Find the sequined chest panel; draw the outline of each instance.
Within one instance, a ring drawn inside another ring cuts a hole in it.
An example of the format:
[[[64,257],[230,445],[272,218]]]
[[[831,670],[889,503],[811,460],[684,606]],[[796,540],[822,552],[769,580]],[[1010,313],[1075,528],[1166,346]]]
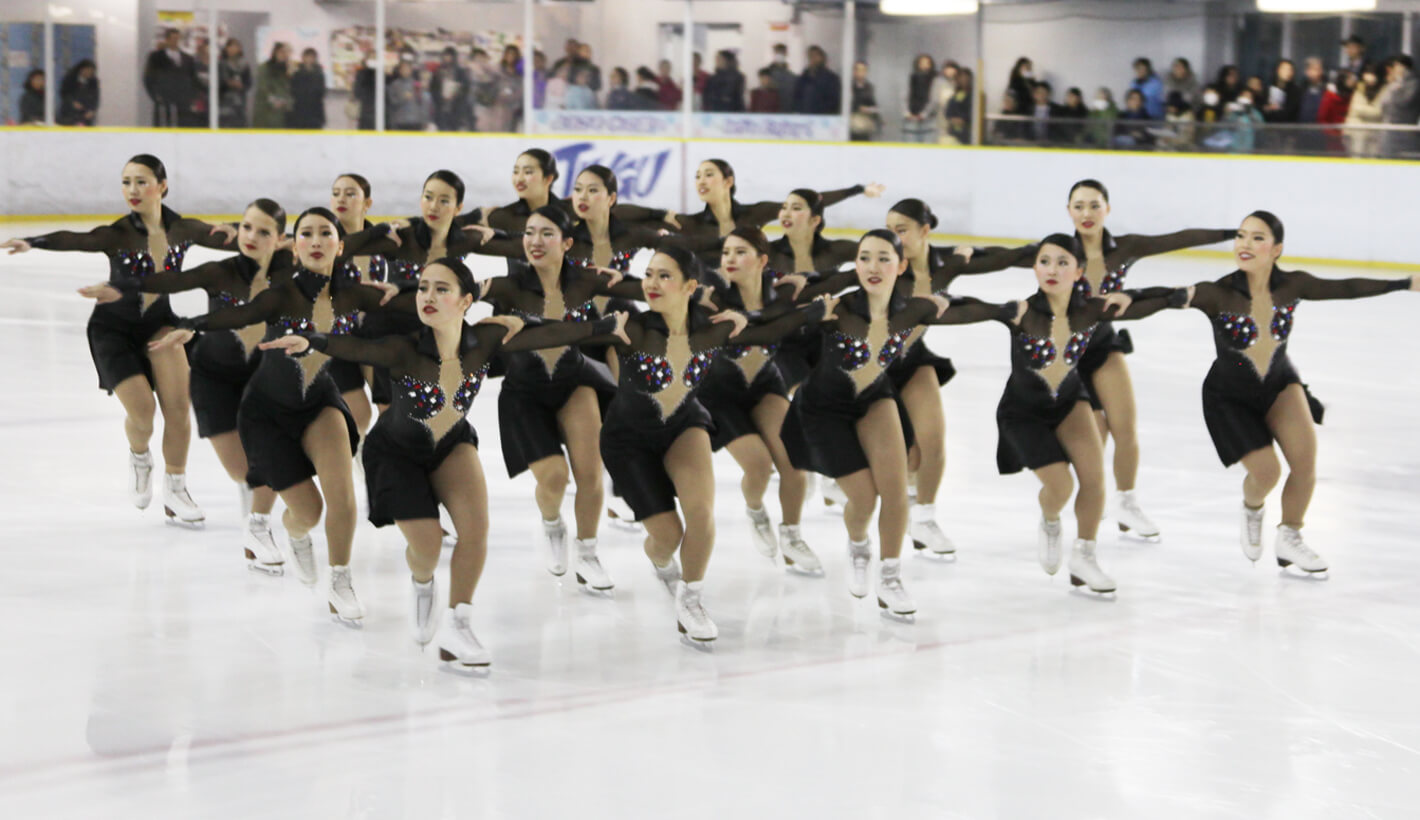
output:
[[[401,398],[407,402],[407,415],[414,420],[426,423],[444,409],[447,399],[444,389],[436,382],[424,381],[407,375],[400,378],[399,387]],[[480,390],[489,368],[485,366],[472,373],[467,373],[453,398],[453,408],[461,416],[466,415]]]
[[[146,250],[123,250],[114,253],[114,277],[116,281],[141,281],[156,270],[153,256]],[[169,246],[164,258],[163,272],[175,272],[181,270],[187,249],[191,246],[192,242],[182,242]],[[161,295],[144,293],[141,297],[142,306],[145,311],[162,298]]]
[[[659,393],[671,386],[675,380],[675,368],[665,357],[644,353],[634,353],[627,357],[627,361],[633,369],[638,386],[646,393]],[[693,389],[698,386],[716,357],[717,351],[713,349],[692,356],[690,361],[681,373],[681,378],[685,387]]]
[[[838,367],[842,370],[851,372],[861,369],[873,359],[871,345],[868,341],[840,331],[835,331],[830,336],[832,350],[837,357]],[[876,356],[879,367],[886,368],[899,357],[916,328],[909,328],[889,335]]]
[[[1216,332],[1235,350],[1245,350],[1255,345],[1259,338],[1259,329],[1253,316],[1245,313],[1236,313],[1224,312],[1217,315],[1213,321]],[[1272,339],[1280,343],[1287,341],[1293,328],[1295,312],[1298,302],[1294,301],[1286,305],[1273,307],[1270,334]]]
[[[1098,294],[1100,296],[1122,291],[1128,271],[1128,266],[1122,266],[1118,268],[1107,270],[1102,279]],[[1076,293],[1086,298],[1095,296],[1094,290],[1087,277],[1083,276],[1076,282],[1075,289]]]
[[[1053,339],[1046,337],[1038,337],[1022,334],[1019,343],[1029,366],[1034,370],[1044,370],[1055,363],[1058,355],[1057,347]],[[1072,334],[1066,344],[1063,361],[1067,366],[1074,367],[1088,346],[1095,330],[1095,326]]]

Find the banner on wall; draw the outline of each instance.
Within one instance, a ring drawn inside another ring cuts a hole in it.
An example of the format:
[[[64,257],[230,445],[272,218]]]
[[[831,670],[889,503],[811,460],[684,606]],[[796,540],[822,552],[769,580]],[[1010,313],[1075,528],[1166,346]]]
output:
[[[695,137],[713,139],[760,139],[821,142],[840,140],[843,131],[842,118],[838,116],[704,113],[696,113],[693,120],[693,133]]]
[[[543,109],[535,111],[536,132],[554,134],[601,134],[623,136],[658,137],[679,138],[681,131],[681,114],[674,112],[584,110],[548,110]]]
[[[680,196],[678,147],[659,144],[624,143],[620,144],[592,141],[580,141],[561,146],[551,151],[559,169],[558,195],[564,198],[570,197],[576,176],[590,165],[602,165],[610,168],[618,179],[618,200],[639,203],[655,202],[666,203],[678,202]]]

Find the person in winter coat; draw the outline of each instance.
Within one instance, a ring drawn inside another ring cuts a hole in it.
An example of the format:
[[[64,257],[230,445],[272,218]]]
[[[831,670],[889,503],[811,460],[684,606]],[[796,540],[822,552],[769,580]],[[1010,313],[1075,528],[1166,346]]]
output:
[[[1367,64],[1362,71],[1361,78],[1349,100],[1346,123],[1352,125],[1377,125],[1383,122],[1383,105],[1386,95],[1381,76],[1381,68],[1374,64]],[[1346,130],[1345,137],[1347,149],[1352,156],[1374,158],[1380,155],[1382,144],[1382,131],[1354,128]]]
[[[219,100],[219,128],[244,128],[248,126],[247,113],[247,96],[253,85],[252,69],[245,59],[242,43],[234,38],[230,38],[225,45],[218,66]]]
[[[287,116],[287,127],[294,129],[317,130],[324,128],[326,119],[324,106],[326,93],[326,84],[324,72],[318,61],[318,54],[313,48],[306,48],[302,54],[302,61],[290,78],[292,107]]]
[[[704,86],[703,97],[703,110],[710,112],[743,112],[745,108],[745,79],[743,73],[739,71],[735,53],[729,50],[720,50],[715,56],[715,71]]]
[[[1013,112],[1018,114],[1029,111],[1034,103],[1034,88],[1033,63],[1029,58],[1022,56],[1016,61],[1009,76],[1007,93],[1014,98]]]
[[[471,103],[471,90],[472,82],[469,70],[459,64],[457,51],[452,47],[446,47],[441,54],[440,63],[431,76],[429,89],[435,125],[439,131],[470,131],[473,124],[473,113]]]
[[[807,49],[808,65],[797,81],[794,98],[794,111],[801,114],[836,115],[841,112],[841,82],[839,76],[828,68],[826,54],[821,47],[814,45]]]
[[[1344,123],[1348,115],[1350,101],[1356,90],[1356,77],[1348,71],[1339,70],[1332,82],[1327,84],[1318,112],[1318,123],[1332,125]],[[1328,128],[1323,130],[1326,151],[1330,154],[1339,154],[1345,151],[1341,129]]]
[[[1180,95],[1191,111],[1199,102],[1201,91],[1199,80],[1192,70],[1190,62],[1186,58],[1180,57],[1173,61],[1169,75],[1164,80],[1164,93],[1166,102],[1174,93]]]
[[[387,118],[390,128],[394,130],[419,131],[424,130],[427,122],[422,94],[415,73],[413,62],[408,60],[401,60],[386,85],[387,107]]]
[[[100,99],[99,82],[96,76],[96,65],[92,60],[83,59],[73,66],[63,79],[61,86],[59,106],[55,119],[58,124],[76,126],[94,126]]]
[[[797,81],[797,75],[790,69],[787,48],[783,43],[773,45],[773,58],[771,63],[763,69],[770,72],[772,83],[780,105],[779,112],[791,113]]]
[[[24,90],[19,101],[18,124],[23,125],[45,125],[45,103],[46,81],[44,71],[37,69],[29,71],[24,82]]]
[[[286,127],[286,119],[293,106],[289,60],[291,55],[291,46],[278,41],[273,47],[270,58],[258,68],[253,113],[253,127],[265,129],[281,129]]]
[[[937,77],[936,67],[933,58],[926,54],[920,54],[915,58],[913,70],[909,76],[908,90],[902,128],[904,141],[909,142],[924,143],[932,141],[935,129],[936,103],[934,87]]]
[[[1382,105],[1384,122],[1388,124],[1415,126],[1420,119],[1420,81],[1414,74],[1413,62],[1409,56],[1398,55],[1390,59],[1388,94]],[[1386,156],[1397,157],[1404,156],[1419,150],[1417,135],[1414,131],[1406,132],[1395,131],[1386,134]]]
[[[1151,61],[1144,57],[1138,57],[1133,64],[1135,78],[1130,87],[1130,91],[1139,90],[1144,102],[1143,108],[1149,120],[1163,120],[1165,116],[1165,101],[1164,84],[1153,70]]]

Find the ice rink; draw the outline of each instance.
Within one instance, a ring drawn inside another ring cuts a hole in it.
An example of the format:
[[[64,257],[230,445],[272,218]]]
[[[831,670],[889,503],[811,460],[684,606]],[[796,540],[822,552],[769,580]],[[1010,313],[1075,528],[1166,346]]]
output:
[[[323,600],[295,580],[250,573],[240,552],[237,494],[206,442],[193,440],[188,483],[209,524],[199,533],[164,525],[160,500],[141,513],[125,497],[126,456],[119,403],[98,390],[83,331],[90,306],[73,289],[107,277],[101,255],[36,252],[0,258],[0,344],[7,353],[0,403],[4,546],[0,609],[0,816],[60,818],[730,818],[1417,817],[1420,801],[1420,581],[1416,515],[1420,484],[1414,375],[1416,293],[1301,305],[1289,352],[1328,413],[1320,434],[1319,482],[1305,533],[1333,570],[1326,581],[1281,574],[1270,551],[1279,499],[1269,504],[1265,560],[1250,566],[1236,543],[1241,470],[1221,468],[1204,429],[1198,390],[1214,354],[1209,324],[1198,311],[1171,311],[1130,326],[1143,455],[1139,496],[1165,533],[1160,544],[1125,540],[1105,521],[1099,559],[1121,588],[1113,601],[1071,591],[1066,572],[1049,578],[1035,562],[1036,479],[996,476],[994,410],[1008,371],[1007,331],[995,324],[931,330],[928,343],[955,361],[960,374],[941,391],[948,422],[948,468],[938,512],[960,560],[904,559],[905,584],[920,608],[915,625],[892,622],[846,592],[846,539],[841,520],[810,499],[804,532],[829,569],[825,579],[792,577],[753,551],[733,460],[716,456],[718,538],[704,597],[721,637],[710,652],[681,645],[671,601],[653,577],[636,535],[603,525],[601,555],[618,588],[603,599],[547,574],[532,549],[532,479],[507,480],[498,449],[495,381],[486,386],[469,417],[481,435],[492,513],[489,560],[475,603],[475,631],[494,654],[491,675],[476,678],[448,671],[409,637],[409,581],[399,532],[360,523],[352,566],[367,625],[358,631],[332,621]],[[1228,261],[1175,256],[1138,263],[1130,285],[1185,284],[1227,274]],[[1034,291],[1029,270],[959,281],[958,292],[1001,302]],[[0,223],[0,237],[31,234],[54,226]],[[175,297],[178,313],[202,312],[202,296]],[[324,584],[324,532],[315,537]],[[1391,275],[1316,269],[1324,275]]]

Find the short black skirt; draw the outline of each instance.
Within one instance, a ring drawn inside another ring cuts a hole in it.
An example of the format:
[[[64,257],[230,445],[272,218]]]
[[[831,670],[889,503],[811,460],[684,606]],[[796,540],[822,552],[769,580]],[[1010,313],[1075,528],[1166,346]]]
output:
[[[1089,389],[1078,379],[1074,379],[1065,385],[1061,393],[1052,400],[1024,402],[1009,383],[998,405],[996,416],[998,432],[997,467],[1001,475],[1017,473],[1025,469],[1036,470],[1051,464],[1070,461],[1055,431],[1080,402],[1090,403]]]
[[[327,371],[335,382],[340,392],[345,393],[364,390],[365,381],[360,363],[332,358],[327,364]]]
[[[851,395],[852,387],[840,374],[827,374],[822,370],[816,370],[795,395],[781,432],[781,438],[794,467],[834,478],[846,476],[870,467],[866,452],[858,437],[856,425],[877,401],[887,399],[895,402],[904,434],[904,447],[910,448],[914,440],[913,428],[889,378],[883,378],[855,397]],[[843,383],[824,385],[822,381],[828,379]]]
[[[817,365],[822,351],[823,343],[822,330],[818,325],[802,327],[783,339],[780,343],[774,359],[775,364],[782,374],[785,385],[791,389],[801,385],[809,376]]]
[[[1076,368],[1088,388],[1090,404],[1095,411],[1103,409],[1094,386],[1094,375],[1107,361],[1110,355],[1116,352],[1127,355],[1134,352],[1132,338],[1127,330],[1116,330],[1111,322],[1102,322],[1097,327],[1086,350],[1077,364]]]
[[[735,363],[718,357],[698,389],[696,397],[712,417],[715,430],[711,440],[713,450],[717,451],[742,436],[760,434],[759,430],[751,413],[766,396],[775,395],[788,399],[788,389],[774,359],[766,362],[750,384],[746,385],[742,372]]]
[[[1202,397],[1204,420],[1218,456],[1225,466],[1230,466],[1249,453],[1273,444],[1274,438],[1265,417],[1279,396],[1289,385],[1301,383],[1298,373],[1285,356],[1274,361],[1266,381],[1259,381],[1250,362],[1216,360],[1203,382]],[[1312,418],[1317,425],[1323,423],[1324,407],[1303,384]]]
[[[255,372],[259,359],[253,359],[247,368],[239,369],[211,365],[201,355],[192,357],[190,376],[190,396],[200,438],[208,438],[236,431],[238,427],[238,415],[241,402],[247,384]]]
[[[510,478],[525,471],[530,464],[545,458],[563,453],[562,435],[557,420],[557,414],[577,388],[587,386],[596,391],[603,414],[616,389],[606,365],[592,362],[584,357],[568,377],[540,383],[505,378],[498,397],[499,433],[505,465]]]
[[[893,382],[895,389],[900,392],[921,367],[931,367],[934,371],[939,387],[944,385],[954,377],[956,371],[950,359],[938,355],[927,346],[924,339],[919,338],[903,355],[898,357],[888,368],[888,376]]]
[[[619,495],[631,509],[637,521],[676,509],[676,493],[674,484],[664,464],[666,454],[677,438],[688,429],[699,428],[713,434],[714,426],[709,413],[697,398],[688,398],[665,423],[653,424],[623,418],[613,410],[603,424],[600,440],[600,450],[604,464]]]
[[[317,475],[314,466],[303,450],[302,438],[306,430],[327,406],[337,409],[345,418],[351,457],[359,441],[359,434],[355,422],[336,385],[326,374],[322,374],[308,389],[305,400],[300,408],[293,409],[273,401],[258,389],[247,389],[242,401],[238,418],[238,431],[249,462],[248,483],[252,486],[269,486],[279,492]]]
[[[478,437],[472,426],[463,420],[450,430],[435,448],[412,448],[399,442],[379,422],[372,428],[366,438],[362,454],[369,508],[368,520],[377,527],[387,526],[399,521],[423,519],[438,519],[440,501],[429,477],[460,444],[468,444],[477,449]]]
[[[124,318],[100,304],[92,313],[87,324],[86,333],[93,363],[98,377],[100,389],[112,393],[119,384],[131,377],[142,374],[153,387],[153,376],[147,346],[164,327],[175,328],[178,319],[165,298],[154,304],[136,321]]]

